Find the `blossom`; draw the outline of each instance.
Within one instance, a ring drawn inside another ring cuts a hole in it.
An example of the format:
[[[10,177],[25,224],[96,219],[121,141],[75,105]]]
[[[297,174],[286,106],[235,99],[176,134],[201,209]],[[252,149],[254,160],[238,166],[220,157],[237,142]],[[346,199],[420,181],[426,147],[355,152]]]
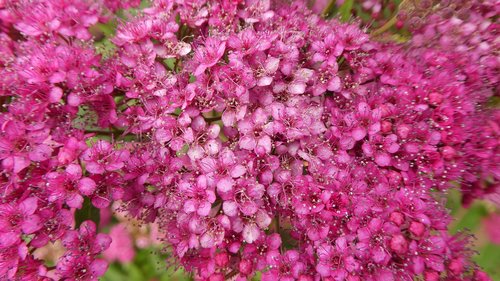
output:
[[[112,261],[117,260],[123,263],[132,261],[134,257],[135,253],[133,246],[133,242],[129,232],[124,224],[120,224],[112,227],[109,234],[112,241],[108,249],[104,251],[103,255],[108,261]]]
[[[106,141],[99,140],[96,144],[82,153],[81,158],[85,162],[86,166],[86,170],[94,174],[102,174],[106,171],[115,171],[123,167],[124,161],[129,157],[129,152],[125,150],[118,151],[114,151],[110,143]]]
[[[9,203],[0,205],[0,212],[1,216],[0,221],[1,230],[0,241],[2,248],[10,246],[18,242],[19,236],[20,233],[31,234],[39,230],[42,226],[39,215],[35,213],[38,206],[38,200],[34,197],[30,197],[17,204],[15,203]]]
[[[209,38],[195,50],[195,61],[199,64],[196,68],[193,73],[196,77],[203,73],[206,69],[211,67],[215,65],[219,61],[223,55],[225,51],[226,46],[226,42],[219,40],[215,38]]]
[[[43,279],[53,275],[58,278],[94,280],[103,275],[108,263],[97,256],[127,261],[133,258],[133,249],[117,252],[121,243],[131,244],[124,225],[112,226],[110,235],[104,234],[94,222],[78,218],[92,207],[106,212],[112,206],[141,223],[157,225],[162,246],[172,247],[171,258],[198,280],[249,279],[260,270],[263,280],[411,280],[418,279],[489,280],[472,261],[468,234],[449,235],[446,231],[452,220],[439,196],[459,183],[465,207],[478,198],[499,202],[499,109],[490,106],[498,94],[497,26],[494,22],[499,12],[491,1],[466,0],[469,12],[449,10],[454,6],[423,1],[406,16],[421,19],[408,21],[411,37],[405,42],[384,41],[354,21],[347,23],[325,19],[307,9],[304,1],[153,1],[150,6],[119,20],[115,10],[138,6],[138,1],[83,1],[49,0],[1,4],[0,97],[3,106],[0,116],[0,273],[10,279]],[[54,267],[46,268],[32,253],[50,242],[62,241],[65,251]],[[365,16],[367,9],[375,19],[381,10],[377,1],[364,1],[356,12]],[[117,23],[115,35],[103,34],[92,25],[109,20]],[[112,46],[111,55],[101,56],[95,44]]]

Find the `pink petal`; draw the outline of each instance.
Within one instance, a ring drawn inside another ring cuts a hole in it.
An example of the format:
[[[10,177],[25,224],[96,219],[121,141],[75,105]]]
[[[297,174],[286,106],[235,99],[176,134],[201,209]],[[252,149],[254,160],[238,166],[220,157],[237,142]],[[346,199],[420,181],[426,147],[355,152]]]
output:
[[[66,168],[65,171],[68,175],[70,175],[72,179],[77,179],[81,178],[82,174],[82,170],[80,165],[73,164],[69,164]]]
[[[94,276],[98,277],[104,275],[108,267],[108,263],[105,261],[101,259],[96,259],[91,263],[90,268]]]
[[[78,183],[78,188],[83,195],[88,195],[86,196],[93,194],[96,188],[96,184],[95,181],[90,178],[86,177],[83,177]]]
[[[58,87],[53,87],[49,93],[49,101],[52,103],[58,103],[61,99],[63,95],[63,93],[62,89]]]
[[[6,248],[11,246],[17,243],[20,239],[20,235],[12,231],[8,232],[0,233],[0,248]]]
[[[21,202],[19,205],[19,209],[23,215],[28,216],[26,215],[31,215],[35,212],[38,207],[38,199],[35,197],[29,197]]]
[[[237,204],[233,201],[225,201],[223,204],[223,210],[225,214],[231,217],[236,216],[238,213],[238,209]]]
[[[205,200],[198,205],[197,214],[201,216],[208,216],[210,212],[211,208],[211,204]]]
[[[295,94],[295,95],[299,94],[303,94],[304,93],[306,88],[306,84],[302,83],[293,83],[288,86],[288,90],[291,94]]]
[[[217,188],[218,192],[222,193],[226,193],[233,190],[234,182],[231,178],[227,177],[220,179],[217,183]]]
[[[382,167],[387,166],[389,166],[391,162],[391,157],[386,153],[380,153],[375,156],[375,161],[377,164],[378,165]]]
[[[353,129],[352,133],[352,137],[357,141],[361,140],[362,139],[366,136],[367,133],[365,128],[361,127],[356,127],[358,128]]]
[[[66,204],[71,208],[75,208],[80,209],[82,206],[84,200],[82,196],[79,194],[75,193],[71,195],[66,199]]]
[[[338,92],[341,88],[341,81],[339,77],[338,76],[334,76],[329,82],[327,88],[329,91]]]
[[[187,213],[192,213],[196,211],[197,207],[197,206],[196,202],[192,199],[188,200],[184,203],[184,211]]]
[[[243,233],[242,234],[244,241],[250,244],[257,240],[258,239],[260,235],[260,231],[258,227],[255,223],[249,223],[251,224],[246,224],[243,229]]]
[[[38,230],[43,226],[41,222],[39,217],[36,215],[31,215],[25,219],[22,225],[22,229],[25,234],[29,234],[33,233]]]
[[[247,150],[252,150],[255,148],[256,144],[256,140],[253,138],[249,136],[244,136],[240,139],[239,144],[240,148]]]

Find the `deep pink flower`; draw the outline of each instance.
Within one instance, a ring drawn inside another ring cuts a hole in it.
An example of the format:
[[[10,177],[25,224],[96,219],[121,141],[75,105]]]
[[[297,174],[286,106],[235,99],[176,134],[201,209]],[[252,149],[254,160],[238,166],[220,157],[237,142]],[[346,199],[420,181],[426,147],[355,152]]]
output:
[[[102,140],[98,140],[93,146],[82,153],[81,158],[84,161],[86,170],[93,174],[102,174],[108,171],[114,171],[118,170],[122,168],[125,160],[129,158],[129,152],[125,150],[114,151],[112,146],[109,142]]]
[[[185,202],[183,208],[186,213],[195,213],[201,216],[207,216],[211,210],[212,204],[216,198],[214,191],[207,187],[207,181],[206,177],[200,176],[195,183],[183,182],[179,182],[179,190],[188,198]]]
[[[49,133],[47,129],[41,124],[38,126],[31,126],[31,129],[21,122],[12,120],[7,120],[2,125],[3,134],[0,138],[0,158],[5,169],[11,170],[15,173],[17,173],[29,166],[32,161],[39,162],[47,159],[51,156],[53,149],[48,145]]]
[[[103,255],[107,260],[111,262],[117,260],[122,263],[126,263],[132,261],[135,255],[134,244],[132,240],[131,236],[129,232],[124,224],[119,224],[112,227],[109,235],[112,241],[108,249],[104,251]]]
[[[500,244],[500,233],[498,229],[497,224],[500,220],[500,216],[498,214],[494,214],[486,218],[483,222],[484,224],[491,241],[497,244]]]
[[[34,233],[42,227],[42,223],[40,217],[35,213],[38,207],[38,201],[36,197],[30,197],[18,203],[9,203],[0,205],[0,245],[2,248],[10,246],[19,242],[20,236],[21,233],[28,234]]]
[[[215,65],[222,57],[225,51],[226,46],[226,42],[215,38],[208,38],[202,43],[204,44],[195,48],[194,58],[197,63],[196,67],[193,74],[196,76],[198,76],[203,73],[206,69],[211,67]]]
[[[83,195],[89,195],[93,193],[96,187],[96,183],[90,178],[86,177],[82,177],[82,171],[80,166],[75,164],[70,164],[66,167],[66,171],[62,173],[53,172],[46,175],[47,182],[47,186],[49,189],[50,195],[48,199],[52,202],[65,202],[69,207],[76,208],[81,208],[83,201]]]
[[[155,223],[165,247],[172,247],[172,259],[199,280],[250,279],[259,270],[263,280],[440,280],[489,280],[470,259],[469,236],[446,234],[451,218],[438,195],[460,182],[465,206],[478,197],[500,203],[499,111],[489,106],[498,93],[498,25],[494,23],[499,11],[491,1],[469,1],[456,13],[445,3],[420,2],[407,23],[412,37],[406,42],[380,41],[368,33],[370,27],[358,28],[356,19],[348,24],[326,19],[309,11],[304,1],[266,1],[158,0],[136,13],[125,13],[126,21],[117,20],[116,9],[138,5],[138,1],[86,1],[50,0],[1,3],[0,98],[3,107],[0,116],[0,214],[0,274],[10,279],[31,280],[52,276],[62,279],[97,279],[107,269],[107,263],[97,258],[111,243],[109,235],[98,233],[94,222],[88,221],[74,227],[85,201],[102,210],[112,207],[144,224]],[[66,250],[53,269],[31,255],[36,249],[61,240]],[[123,227],[111,228],[115,246],[130,242]],[[133,250],[118,252],[113,248],[107,252],[108,259],[132,260]],[[380,9],[375,1],[367,0],[358,12],[364,15],[367,9],[375,18]],[[118,22],[115,35],[110,39],[109,24],[90,27],[101,21]],[[406,23],[400,9],[398,27]]]
[[[57,267],[57,275],[63,278],[69,278],[75,280],[96,280],[105,273],[108,267],[107,262],[101,259],[94,259],[90,256],[84,255],[64,255],[58,260]]]
[[[74,254],[67,254],[67,256],[75,256],[77,257],[81,255],[95,255],[100,253],[107,249],[111,243],[111,239],[108,235],[100,233],[96,234],[96,225],[91,221],[84,221],[79,227],[78,231],[75,230],[69,231],[66,234],[62,239],[63,245],[67,250]]]

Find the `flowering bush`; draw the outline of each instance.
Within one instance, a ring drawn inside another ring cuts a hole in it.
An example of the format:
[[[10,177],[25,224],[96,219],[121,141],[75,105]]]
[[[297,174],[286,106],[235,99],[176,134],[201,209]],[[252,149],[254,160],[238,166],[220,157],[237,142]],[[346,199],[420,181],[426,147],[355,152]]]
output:
[[[446,231],[452,219],[443,203],[443,194],[459,185],[466,207],[479,197],[500,205],[500,111],[490,104],[499,97],[498,0],[467,1],[468,13],[454,9],[456,3],[431,4],[430,14],[410,9],[408,25],[412,40],[400,43],[371,36],[355,22],[323,19],[300,2],[268,1],[158,0],[126,20],[118,20],[115,11],[140,5],[139,1],[17,1],[0,2],[1,39],[0,58],[0,96],[3,106],[0,118],[1,199],[0,204],[0,276],[10,280],[94,280],[105,273],[108,264],[98,256],[110,246],[111,238],[98,230],[88,213],[118,204],[121,211],[145,224],[155,223],[171,257],[199,280],[246,280],[261,271],[263,280],[491,280],[471,259],[470,238],[466,233],[452,235]],[[59,240],[66,251],[51,267],[33,252]],[[113,39],[101,38],[94,28],[118,24]],[[124,227],[115,227],[109,234],[117,240],[131,241]],[[129,248],[125,253],[105,252],[106,258],[129,260],[134,256]],[[364,1],[363,7],[377,13],[378,1]],[[106,53],[95,46],[100,43],[109,44]]]

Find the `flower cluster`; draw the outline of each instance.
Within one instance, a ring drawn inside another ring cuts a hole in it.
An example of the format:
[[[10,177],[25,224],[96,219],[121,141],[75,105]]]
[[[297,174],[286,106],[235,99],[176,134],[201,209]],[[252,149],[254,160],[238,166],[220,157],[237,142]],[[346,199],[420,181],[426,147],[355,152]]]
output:
[[[91,221],[75,222],[74,213],[88,205],[103,210],[120,201],[120,211],[145,223],[157,223],[172,257],[199,280],[245,280],[262,271],[262,280],[464,280],[490,280],[470,259],[469,236],[447,234],[451,218],[442,203],[445,192],[459,181],[466,193],[465,204],[476,198],[499,199],[500,111],[486,106],[491,98],[498,98],[498,33],[491,1],[477,1],[468,19],[429,17],[429,22],[416,29],[414,39],[404,44],[376,42],[356,25],[323,19],[306,8],[303,2],[259,1],[157,0],[131,20],[119,24],[112,40],[115,52],[105,59],[97,54],[88,27],[106,18],[110,11],[139,4],[133,1],[129,3],[51,0],[47,1],[17,1],[1,10],[0,95],[3,106],[0,118],[1,199],[0,204],[0,276],[24,280],[59,278],[80,280],[95,279],[105,273],[106,263],[97,256],[108,248],[112,240]],[[59,239],[67,250],[52,269],[33,256],[34,250]],[[110,234],[121,240],[119,228]],[[108,259],[119,258],[110,251]]]

